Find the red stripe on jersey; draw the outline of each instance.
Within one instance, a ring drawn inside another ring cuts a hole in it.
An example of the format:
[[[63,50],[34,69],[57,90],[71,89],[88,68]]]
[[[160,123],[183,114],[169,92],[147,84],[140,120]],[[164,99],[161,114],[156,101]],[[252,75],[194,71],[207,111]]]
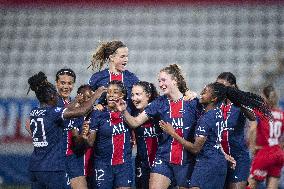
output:
[[[170,101],[170,117],[173,118],[178,118],[182,117],[182,113],[181,113],[183,109],[183,101],[182,99],[180,100],[176,101],[178,102]]]
[[[122,73],[120,74],[115,74],[111,72],[110,73],[110,81],[117,80],[118,81],[122,81],[123,83],[123,74]]]
[[[126,133],[121,133],[123,134],[117,134],[112,136],[113,153],[112,156],[112,165],[116,165],[124,163],[124,157],[123,159],[124,152],[125,134]],[[119,112],[111,112],[110,115],[110,125],[112,126],[120,124],[123,124],[123,120],[121,117],[121,113]]]
[[[180,165],[182,163],[183,151],[183,147],[178,141],[174,139],[172,142],[171,147],[171,152],[170,163],[176,164]],[[175,129],[175,131],[179,136],[183,137],[183,134],[182,129]]]
[[[224,128],[223,132],[222,130],[221,139],[221,145],[225,153],[230,154],[229,136],[229,131]],[[227,121],[228,117],[228,112],[231,110],[232,104],[227,104],[229,105],[222,104],[220,108],[221,108],[224,120]]]
[[[170,163],[177,164],[179,165],[182,164],[183,154],[183,146],[175,139],[173,139],[171,146],[170,159]],[[170,117],[173,119],[177,118],[182,119],[183,104],[183,100],[182,99],[175,102],[171,101],[170,104]],[[175,129],[175,131],[179,136],[183,137],[183,131],[181,127],[182,127],[182,125],[178,125],[178,128],[174,123],[174,125],[172,124]],[[177,121],[178,124],[180,122],[178,121]],[[175,122],[176,124],[176,121],[174,121]]]
[[[67,144],[66,155],[68,156],[73,154],[72,147],[74,145],[72,139],[72,130],[68,130],[67,133]]]
[[[154,162],[157,150],[158,144],[158,138],[156,137],[148,137],[144,139],[146,146],[147,151],[148,159],[149,166],[152,166]]]
[[[92,157],[94,152],[94,148],[92,147],[88,148],[87,148],[84,155],[84,174],[85,176],[89,176],[93,175],[93,161]]]

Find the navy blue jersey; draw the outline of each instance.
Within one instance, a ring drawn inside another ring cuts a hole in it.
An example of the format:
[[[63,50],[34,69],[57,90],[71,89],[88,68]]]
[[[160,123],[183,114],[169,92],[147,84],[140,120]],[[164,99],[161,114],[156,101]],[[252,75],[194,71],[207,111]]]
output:
[[[193,137],[193,130],[196,124],[199,114],[199,110],[198,106],[199,104],[197,99],[190,101],[185,101],[184,99],[180,99],[177,101],[173,101],[169,100],[167,96],[164,95],[159,97],[153,101],[146,107],[145,111],[148,116],[153,118],[158,116],[160,119],[170,123],[174,128],[176,133],[177,133],[186,140],[191,140]],[[173,139],[169,134],[163,133],[161,141],[158,148],[157,155],[164,161],[175,164],[180,165],[184,164],[189,162],[189,153],[177,140]]]
[[[60,107],[45,107],[43,108],[35,108],[31,110],[30,117],[30,128],[31,128],[34,150],[31,157],[29,169],[31,171],[61,171],[65,170],[65,164],[64,159],[62,153],[62,139],[63,129],[62,125],[63,120],[62,116],[63,114],[64,108]]]
[[[135,133],[137,146],[137,154],[136,159],[146,163],[147,161],[148,166],[151,167],[155,159],[159,141],[160,141],[162,136],[161,137],[162,132],[159,126],[159,119],[155,118],[156,119],[151,119],[147,121],[140,126],[135,129]]]
[[[220,156],[224,157],[224,156],[221,150],[221,136],[226,124],[225,123],[222,112],[219,108],[217,108],[213,110],[210,110],[202,115],[198,121],[195,133],[196,137],[201,136],[207,137],[206,142],[205,142],[203,147],[197,157],[197,159],[202,158],[208,159],[209,158],[217,158],[215,159],[220,158]]]
[[[130,130],[124,121],[121,112],[113,112],[108,110],[110,109],[106,108],[102,111],[95,110],[92,114],[90,121],[90,129],[96,131],[96,138],[94,147],[95,153],[95,161],[102,161],[106,164],[111,165],[117,165],[125,163],[127,161],[131,161],[131,154],[132,156],[131,149],[130,137],[131,133]]]
[[[231,103],[227,105],[223,104],[222,103],[221,108],[225,122],[225,126],[224,130],[222,134],[222,146],[224,150],[227,154],[232,154],[234,158],[235,157],[243,153],[248,153],[248,151],[247,146],[245,142],[244,129],[246,121],[246,118],[244,114],[239,107],[236,106]]]
[[[122,81],[122,82],[124,85],[126,87],[128,100],[130,100],[131,94],[132,86],[140,80],[135,76],[135,74],[127,70],[124,71],[120,74],[115,74],[110,72],[109,69],[105,69],[105,70],[100,71],[93,74],[90,79],[89,81],[89,85],[91,86],[93,91],[97,90],[99,87],[103,86],[108,87],[109,82],[115,80]]]
[[[74,119],[66,119],[62,122],[64,130],[62,140],[62,154],[66,154],[64,155],[68,156],[73,154],[72,148],[73,144],[72,139],[72,131],[74,123]],[[57,106],[60,107],[65,107],[71,102],[71,98],[68,98],[68,100],[64,100],[62,97],[59,97],[57,102]]]

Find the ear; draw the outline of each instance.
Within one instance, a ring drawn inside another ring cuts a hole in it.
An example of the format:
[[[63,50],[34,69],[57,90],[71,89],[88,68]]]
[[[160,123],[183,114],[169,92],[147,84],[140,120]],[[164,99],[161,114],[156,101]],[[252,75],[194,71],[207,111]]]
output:
[[[114,55],[113,54],[108,56],[110,57],[109,58],[110,62],[113,61]]]

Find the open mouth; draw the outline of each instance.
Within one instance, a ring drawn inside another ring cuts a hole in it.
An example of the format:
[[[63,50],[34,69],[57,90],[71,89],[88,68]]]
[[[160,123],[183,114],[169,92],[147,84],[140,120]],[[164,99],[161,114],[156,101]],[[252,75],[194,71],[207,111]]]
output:
[[[136,107],[137,106],[142,102],[138,101],[133,101],[133,103]]]
[[[118,103],[119,101],[119,99],[110,99],[107,101],[114,103]]]

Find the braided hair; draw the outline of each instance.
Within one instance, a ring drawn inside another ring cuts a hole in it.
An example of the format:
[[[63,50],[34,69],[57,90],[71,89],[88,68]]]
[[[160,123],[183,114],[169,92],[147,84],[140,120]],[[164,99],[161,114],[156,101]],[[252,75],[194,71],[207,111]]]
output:
[[[224,99],[228,98],[232,103],[240,107],[244,107],[252,110],[256,110],[260,112],[266,117],[270,118],[272,117],[271,112],[264,99],[260,96],[256,94],[242,91],[234,87],[228,87],[220,83],[216,82],[207,85],[207,87],[211,88],[213,92],[213,96],[218,98],[217,99],[216,104],[221,103]]]
[[[178,88],[181,93],[185,95],[185,92],[190,90],[188,89],[190,88],[188,88],[186,83],[185,78],[180,67],[176,64],[172,64],[160,70],[160,72],[165,72],[171,75],[173,80],[174,78],[177,82]]]
[[[87,68],[92,67],[92,70],[101,70],[105,63],[106,64],[109,60],[109,56],[115,53],[117,49],[122,47],[126,47],[126,46],[123,42],[114,40],[115,41],[105,42],[101,43],[97,49],[96,50],[92,57],[91,64]]]
[[[155,88],[154,84],[144,81],[140,81],[135,84],[134,85],[134,86],[138,86],[142,87],[146,94],[147,94],[151,97],[149,97],[149,101],[148,103],[152,102],[158,95],[158,93],[156,87]]]
[[[28,79],[29,86],[30,86],[29,90],[31,90],[35,92],[37,98],[40,102],[41,103],[47,103],[55,96],[57,96],[57,92],[55,87],[49,82],[48,81],[46,76],[43,72],[39,72]]]

